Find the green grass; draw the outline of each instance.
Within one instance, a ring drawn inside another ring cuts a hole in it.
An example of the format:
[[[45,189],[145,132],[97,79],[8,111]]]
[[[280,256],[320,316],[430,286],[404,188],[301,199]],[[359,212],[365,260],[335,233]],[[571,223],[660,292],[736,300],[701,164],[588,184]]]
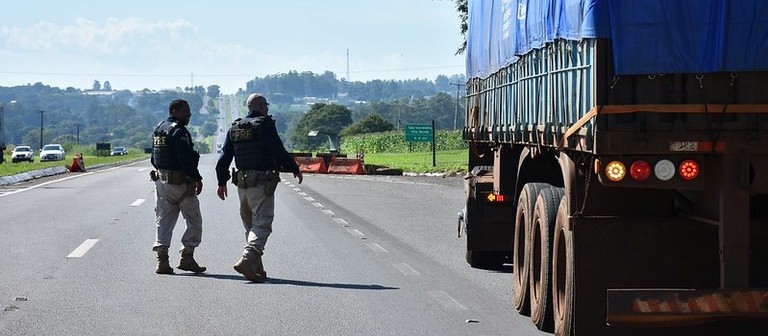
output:
[[[370,164],[402,169],[404,172],[427,173],[434,173],[439,172],[453,174],[459,174],[467,171],[467,150],[447,150],[445,151],[437,151],[435,154],[435,166],[433,166],[433,156],[431,151],[403,153],[377,153],[365,154],[364,160],[366,164]],[[348,157],[355,157],[351,155]]]
[[[68,152],[65,160],[61,161],[55,161],[39,162],[39,154],[35,158],[35,162],[27,162],[11,163],[9,155],[5,155],[6,161],[0,164],[0,176],[8,176],[30,171],[47,168],[61,166],[71,165],[74,154]],[[84,154],[84,162],[86,169],[91,166],[102,164],[107,164],[125,161],[129,161],[141,158],[149,158],[149,154],[140,153],[135,150],[124,156],[99,156]]]

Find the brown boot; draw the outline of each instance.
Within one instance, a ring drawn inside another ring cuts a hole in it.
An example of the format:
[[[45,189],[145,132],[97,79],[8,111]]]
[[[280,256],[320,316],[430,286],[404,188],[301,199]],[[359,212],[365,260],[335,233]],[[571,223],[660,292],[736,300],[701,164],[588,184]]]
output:
[[[155,273],[160,274],[174,274],[173,268],[170,266],[169,262],[168,247],[157,247],[153,249],[157,252],[157,259],[158,263],[156,268]]]
[[[264,271],[262,262],[261,258],[261,254],[257,253],[250,252],[243,255],[234,266],[235,270],[245,276],[245,278],[252,281],[256,283],[261,283],[265,282],[266,276],[266,272]]]
[[[184,248],[180,251],[181,253],[181,258],[177,267],[177,268],[181,270],[188,271],[196,273],[204,273],[207,268],[203,266],[198,265],[193,256],[194,250]]]

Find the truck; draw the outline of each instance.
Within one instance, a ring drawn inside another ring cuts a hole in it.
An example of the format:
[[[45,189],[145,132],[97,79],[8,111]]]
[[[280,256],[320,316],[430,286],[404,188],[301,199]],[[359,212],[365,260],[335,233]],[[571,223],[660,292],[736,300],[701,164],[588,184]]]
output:
[[[461,135],[469,145],[464,207],[459,213],[459,235],[466,233],[466,260],[472,267],[495,268],[511,263],[512,305],[519,314],[528,315],[537,328],[565,336],[600,335],[765,334],[768,327],[768,125],[768,1],[758,0],[468,0],[467,22],[465,122]]]

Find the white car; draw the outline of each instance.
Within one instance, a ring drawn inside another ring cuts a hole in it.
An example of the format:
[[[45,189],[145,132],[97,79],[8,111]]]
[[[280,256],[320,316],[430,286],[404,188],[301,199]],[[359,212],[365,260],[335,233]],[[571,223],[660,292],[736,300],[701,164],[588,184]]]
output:
[[[13,164],[21,161],[25,161],[34,162],[34,152],[30,146],[16,146],[12,152],[11,156]]]
[[[59,144],[48,144],[42,147],[40,154],[40,162],[46,161],[63,160],[65,159],[65,151],[63,147]]]

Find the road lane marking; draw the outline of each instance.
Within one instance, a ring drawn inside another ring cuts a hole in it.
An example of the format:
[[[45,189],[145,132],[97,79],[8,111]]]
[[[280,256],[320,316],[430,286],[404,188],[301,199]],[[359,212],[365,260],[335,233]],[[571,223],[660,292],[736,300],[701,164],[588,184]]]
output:
[[[314,202],[315,200],[314,198],[310,197],[304,197],[305,199],[306,200],[310,202]]]
[[[341,218],[334,218],[333,220],[338,223],[341,224],[345,225],[349,223],[345,220]]]
[[[364,233],[356,229],[346,229],[346,231],[352,235],[356,236],[360,236],[360,237],[364,236]]]
[[[420,275],[420,273],[406,263],[397,263],[392,265],[397,268],[399,270],[405,275]]]
[[[86,239],[83,243],[69,254],[66,258],[79,258],[86,254],[98,241],[98,239]]]
[[[467,310],[467,308],[461,304],[445,292],[443,291],[429,291],[429,294],[434,298],[442,305],[447,309],[456,310]]]
[[[63,178],[50,181],[35,185],[25,188],[16,190],[11,192],[0,194],[0,198],[1,197],[18,193],[25,191],[31,190],[37,188],[48,185],[53,183],[65,181],[70,179],[77,178],[93,174],[93,172],[89,172],[85,173],[79,174]]]
[[[145,203],[145,199],[141,199],[141,198],[133,202],[130,206],[133,207],[137,207],[143,203],[144,201]]]
[[[299,188],[293,187],[292,190],[294,191],[299,192],[302,190]]]
[[[323,208],[323,205],[321,203],[313,202],[312,205],[318,208]]]
[[[300,192],[298,193],[300,196],[304,196],[304,197],[308,196],[308,194],[304,192]]]
[[[327,215],[331,216],[335,216],[335,213],[332,211],[327,209],[323,209],[322,212]]]
[[[385,249],[377,243],[367,243],[366,245],[372,250],[378,252],[382,252],[386,253],[389,251]]]

